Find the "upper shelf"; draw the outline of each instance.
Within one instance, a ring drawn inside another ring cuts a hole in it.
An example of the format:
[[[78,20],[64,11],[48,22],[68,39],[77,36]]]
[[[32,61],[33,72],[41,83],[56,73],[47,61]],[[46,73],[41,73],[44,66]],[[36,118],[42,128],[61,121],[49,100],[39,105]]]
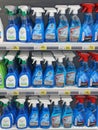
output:
[[[85,43],[79,42],[80,43],[71,42],[73,43],[68,42],[64,43],[54,43],[56,42],[52,43],[40,43],[42,44],[38,43],[29,43],[15,42],[2,42],[4,43],[0,43],[0,50],[98,50],[98,42],[94,43],[96,42],[89,43]]]

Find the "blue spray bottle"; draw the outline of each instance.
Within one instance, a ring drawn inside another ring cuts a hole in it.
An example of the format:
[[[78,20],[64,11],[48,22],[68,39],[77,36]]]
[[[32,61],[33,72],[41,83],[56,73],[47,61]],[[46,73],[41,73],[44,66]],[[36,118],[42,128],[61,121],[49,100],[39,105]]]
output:
[[[88,61],[90,54],[86,53],[79,53],[80,59],[80,61],[83,60],[82,67],[81,66],[77,73],[78,77],[77,82],[78,87],[88,87],[89,85],[89,84],[90,70],[88,66]]]
[[[52,54],[47,52],[48,53],[44,52],[46,53],[43,53],[43,57],[46,62],[47,60],[47,64],[46,69],[45,68],[43,79],[45,80],[43,82],[45,87],[51,88],[54,87],[55,83],[55,75],[54,68],[52,62],[55,61],[55,60]]]
[[[46,7],[48,8],[43,8],[46,10],[46,14],[49,14],[49,19],[48,24],[45,31],[45,41],[48,42],[56,42],[57,38],[56,29],[56,22],[54,14],[58,11],[54,8],[50,8]]]
[[[70,28],[69,33],[69,41],[72,42],[79,42],[80,41],[81,29],[81,22],[78,16],[78,10],[81,8],[80,5],[69,5],[68,8],[70,9],[70,13],[69,11],[70,15],[72,12],[73,14],[71,18]]]
[[[25,99],[16,99],[16,100],[18,107],[18,114],[16,118],[16,127],[19,129],[26,129],[28,125],[28,116],[25,109],[24,105],[25,101]]]
[[[76,98],[76,105],[73,111],[73,122],[74,126],[84,126],[85,124],[85,112],[84,101],[85,97],[83,96],[78,96],[74,97]]]
[[[44,100],[43,98],[42,104],[43,102],[43,106],[40,114],[40,127],[43,128],[48,129],[50,126],[50,121],[51,123],[50,118],[50,112],[48,104],[49,105],[50,104],[49,100]]]
[[[30,68],[28,64],[29,52],[20,52],[19,56],[17,57],[22,61],[22,65],[20,66],[22,66],[22,70],[19,76],[19,87],[22,88],[27,88],[31,86],[31,79],[32,81],[31,76],[31,72]]]
[[[65,16],[67,8],[69,7],[65,5],[56,5],[55,7],[57,8],[58,12],[59,14],[60,12],[59,23],[57,30],[57,41],[60,42],[67,42],[68,40],[69,28],[69,24],[66,16]]]
[[[43,84],[43,71],[41,63],[42,59],[41,55],[39,58],[39,56],[35,56],[31,58],[33,59],[33,63],[36,62],[36,64],[33,72],[32,79],[32,83],[33,87],[41,87]]]
[[[9,6],[5,6],[5,8],[7,11],[9,18],[9,22],[7,27],[6,28],[6,33],[5,31],[6,35],[5,33],[6,39],[6,41],[12,42],[20,40],[19,39],[19,35],[18,37],[19,29],[19,25],[18,27],[16,17],[17,11],[17,7],[16,6],[8,5]]]
[[[65,105],[62,117],[62,123],[65,129],[66,128],[71,128],[73,123],[73,111],[70,105],[70,103],[72,100],[73,99],[69,96],[70,97],[65,98],[66,105]]]
[[[13,123],[13,119],[11,114],[8,108],[8,104],[9,100],[4,98],[5,99],[0,99],[0,104],[1,104],[3,108],[2,111],[3,109],[2,114],[0,118],[0,125],[2,129],[8,129],[12,128]]]
[[[28,24],[28,19],[29,7],[25,5],[21,5],[23,6],[18,6],[18,7],[20,11],[22,22],[22,24],[19,30],[19,41],[24,42],[30,42],[31,40],[31,28],[29,27],[31,27],[29,23]]]
[[[15,58],[17,54],[17,52],[15,51],[12,52],[11,50],[5,57],[6,61],[7,59],[8,65],[8,72],[5,78],[5,87],[9,89],[15,89],[18,85],[18,79],[19,81],[17,68],[15,65],[16,65],[15,62]]]
[[[81,3],[82,9],[83,7],[82,12],[86,14],[85,15],[84,22],[82,26],[82,29],[81,32],[82,30],[81,35],[81,41],[84,42],[92,42],[93,40],[93,16],[92,15],[93,9],[95,5],[92,3],[83,3],[82,5]]]
[[[93,39],[94,37],[93,41],[98,42],[98,3],[96,3],[95,6],[96,18],[96,20],[94,26],[94,34]]]
[[[39,109],[37,104],[39,103],[38,100],[34,99],[30,99],[32,100],[29,100],[30,105],[32,105],[29,117],[29,121],[28,124],[29,122],[29,127],[32,128],[38,128],[39,126]]]
[[[45,12],[43,8],[35,7],[33,7],[30,9],[34,11],[33,16],[35,13],[36,16],[35,23],[32,33],[32,41],[37,43],[41,43],[44,42],[44,24],[42,16],[43,13]]]
[[[66,85],[75,85],[76,73],[76,68],[73,62],[73,57],[74,59],[75,55],[73,52],[69,52],[64,54],[67,56],[68,60],[66,70]]]

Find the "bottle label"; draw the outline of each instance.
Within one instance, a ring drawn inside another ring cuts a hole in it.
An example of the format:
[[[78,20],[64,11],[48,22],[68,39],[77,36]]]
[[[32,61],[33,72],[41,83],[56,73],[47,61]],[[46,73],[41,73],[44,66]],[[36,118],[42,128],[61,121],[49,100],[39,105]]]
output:
[[[26,121],[25,117],[22,117],[18,119],[17,126],[19,128],[25,128],[26,126]]]
[[[7,31],[6,38],[7,36],[7,40],[16,40],[16,32],[14,27],[10,27]]]
[[[0,85],[4,84],[3,83],[2,75],[0,73]]]
[[[92,114],[89,118],[87,124],[89,126],[96,126],[96,120],[94,115]]]
[[[22,41],[26,41],[27,39],[26,33],[26,29],[23,27],[21,27],[19,31],[19,40]]]
[[[56,86],[59,87],[64,86],[64,74],[56,74],[56,80],[55,78],[56,82]]]
[[[15,87],[16,81],[14,76],[8,76],[8,78],[6,80],[6,87],[11,88]]]
[[[85,32],[83,32],[82,37],[82,41],[85,42],[91,42],[92,40],[92,34],[86,35]]]
[[[68,26],[65,26],[65,27],[58,29],[58,41],[60,42],[64,42],[68,40]]]
[[[41,126],[49,126],[50,121],[49,120],[49,114],[43,114],[42,118],[41,119]]]
[[[90,81],[90,85],[91,87],[95,87],[98,86],[98,79],[93,80],[91,77]]]
[[[75,119],[75,126],[84,126],[84,121],[82,117],[81,119],[81,115],[78,115]]]
[[[70,116],[65,116],[63,119],[63,125],[66,129],[67,128],[71,127],[72,123],[72,115]]]
[[[59,116],[52,117],[52,127],[56,128],[60,126],[60,116],[58,115]]]
[[[95,35],[95,41],[98,41],[98,32],[96,32]]]
[[[36,24],[35,28],[34,26],[34,31],[32,37],[33,40],[41,40],[42,38],[42,37],[41,24]]]
[[[45,76],[44,81],[44,85],[49,86],[47,85],[51,86],[54,85],[54,77],[52,72],[50,70]]]
[[[19,82],[19,86],[23,87],[28,86],[29,86],[29,80],[27,75],[24,75],[20,77]]]
[[[0,42],[2,39],[2,31],[0,29]]]
[[[29,125],[32,126],[38,126],[38,113],[37,112],[33,112],[31,118],[30,116],[30,120]]]
[[[56,39],[55,29],[55,25],[51,23],[50,25],[49,23],[49,25],[46,32],[45,39],[54,40]]]
[[[1,127],[5,128],[9,128],[11,124],[10,119],[9,117],[4,117],[1,121]]]
[[[79,41],[80,33],[80,26],[76,27],[72,27],[70,30],[70,41],[73,42],[78,42]]]
[[[33,85],[42,85],[42,71],[38,71],[35,75],[33,79]]]
[[[78,86],[81,87],[87,87],[88,85],[88,81],[86,81],[82,82],[80,78],[79,81]]]
[[[68,72],[66,76],[66,84],[69,85],[74,85],[75,81],[75,72]]]

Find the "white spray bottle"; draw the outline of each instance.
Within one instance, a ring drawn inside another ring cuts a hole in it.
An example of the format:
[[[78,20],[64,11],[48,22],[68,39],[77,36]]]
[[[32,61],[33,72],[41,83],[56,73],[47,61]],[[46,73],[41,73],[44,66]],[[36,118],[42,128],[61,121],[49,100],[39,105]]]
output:
[[[49,7],[43,9],[47,10],[46,11],[46,15],[49,14],[49,17],[48,24],[45,31],[45,41],[48,42],[56,42],[57,38],[56,33],[56,22],[54,14],[55,15],[56,12],[57,14],[57,10],[54,8],[47,8]]]
[[[1,20],[1,17],[0,19],[0,43],[3,43],[4,39],[4,29],[3,24]],[[1,7],[0,10],[1,12]]]
[[[66,106],[65,106],[62,118],[62,121],[64,128],[71,128],[72,127],[73,119],[73,113],[72,109],[70,105],[70,103],[72,100],[73,99],[69,96],[65,98],[64,99],[66,103]]]
[[[78,16],[78,10],[81,8],[80,5],[69,5],[68,7],[70,10],[69,14],[73,13],[71,14],[73,14],[71,18],[70,28],[69,33],[69,38],[70,42],[79,42],[80,40],[81,33],[80,35],[81,31],[81,22]]]
[[[58,12],[60,15],[59,20],[59,24],[57,30],[57,38],[58,42],[64,42],[68,41],[68,35],[69,29],[69,25],[66,15],[65,17],[66,11],[68,7],[67,5],[56,5],[55,7],[57,8]]]
[[[34,29],[33,27],[32,37],[32,41],[37,43],[41,43],[44,42],[44,24],[42,16],[43,13],[45,12],[43,8],[36,7],[32,7],[31,10],[33,10],[34,14],[33,12],[33,15],[36,15],[35,24]]]

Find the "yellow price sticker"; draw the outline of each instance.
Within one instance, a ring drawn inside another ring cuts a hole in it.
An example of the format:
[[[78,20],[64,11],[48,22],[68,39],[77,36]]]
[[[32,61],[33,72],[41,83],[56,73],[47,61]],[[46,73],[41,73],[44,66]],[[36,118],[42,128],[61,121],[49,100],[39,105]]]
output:
[[[90,95],[91,93],[91,91],[89,90],[85,90],[84,93],[86,95]]]
[[[14,91],[13,94],[15,96],[19,95],[19,92],[18,91]]]
[[[65,48],[65,50],[71,50],[72,49],[71,45],[66,45]]]
[[[40,93],[40,95],[46,95],[47,93],[47,91],[45,90],[41,90]]]
[[[70,95],[71,92],[66,90],[64,93],[66,95]]]
[[[42,45],[41,47],[40,45],[40,50],[47,50],[47,46],[46,45]]]
[[[15,50],[19,50],[19,46],[15,46],[11,49]]]
[[[88,49],[91,50],[95,50],[95,46],[94,45],[90,45]]]

